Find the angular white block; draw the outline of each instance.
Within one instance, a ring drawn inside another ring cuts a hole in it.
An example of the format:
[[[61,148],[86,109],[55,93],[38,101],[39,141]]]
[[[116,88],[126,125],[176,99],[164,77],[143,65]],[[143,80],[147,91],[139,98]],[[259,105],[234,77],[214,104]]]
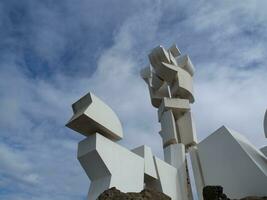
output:
[[[267,146],[263,147],[259,150],[267,157]]]
[[[163,145],[164,147],[169,145],[172,144],[178,143],[177,133],[176,131],[175,120],[172,111],[169,110],[169,111],[164,112],[162,115],[160,123],[161,123],[161,131],[159,132],[161,136],[163,141]]]
[[[193,173],[196,187],[198,198],[198,200],[203,200],[203,197],[202,192],[205,185],[204,181],[203,176],[202,170],[199,157],[197,148],[194,146],[195,147],[190,147],[189,151],[190,157],[191,162],[192,166]]]
[[[180,189],[179,191],[180,185],[179,185],[177,169],[174,167],[161,160],[154,156],[154,160],[155,162],[158,175],[160,181],[160,185],[161,191],[162,192],[167,195],[173,200],[185,200],[183,199],[182,199]]]
[[[229,198],[234,199],[239,199],[248,196],[267,196],[267,158],[243,136],[236,132],[224,127],[222,127],[198,144],[198,148],[200,163],[201,163],[204,181],[206,185],[221,185]]]
[[[141,157],[101,135],[97,133],[83,140],[79,143],[78,150],[78,159],[88,176],[91,181],[91,183],[88,195],[88,200],[95,200],[98,196],[101,193],[105,190],[114,187],[124,192],[139,192],[143,189],[144,175],[144,159]]]
[[[181,56],[181,53],[177,46],[175,45],[177,44],[174,44],[167,50],[170,51],[175,58],[179,56],[180,54]]]
[[[164,81],[159,78],[155,73],[152,73],[152,82],[151,83],[154,90],[158,90],[164,83]]]
[[[264,120],[264,128],[265,136],[267,139],[267,111],[266,109]]]
[[[193,79],[191,75],[186,71],[183,69],[179,67],[178,66],[175,79],[171,86],[171,93],[172,97],[179,97],[185,99],[189,99],[190,103],[193,103],[194,101],[193,88]]]
[[[187,112],[176,121],[177,131],[179,134],[181,141],[186,147],[189,146],[197,144],[196,130],[194,122],[191,111]]]
[[[162,79],[170,84],[173,82],[177,75],[176,75],[178,71],[179,68],[173,64],[169,64],[169,63],[162,62],[161,65],[160,65],[156,68],[154,68],[157,75]]]
[[[186,157],[185,148],[184,144],[178,143],[180,144],[172,144],[164,148],[164,161],[173,166],[177,169],[178,173],[177,180],[178,178],[179,184],[179,189],[181,192],[181,196],[183,200],[187,200],[188,198],[187,193],[188,195],[188,187],[186,165]]]
[[[184,69],[185,70],[192,76],[194,75],[195,69],[188,55],[181,55],[176,58],[176,59],[178,66]]]
[[[123,133],[122,128],[120,121],[114,111],[107,105],[101,100],[91,93],[88,93],[72,105],[73,113],[74,113],[72,117],[68,122],[66,126],[86,136],[88,136],[97,132],[113,140],[119,140],[123,137]]]
[[[169,63],[170,63],[169,54],[162,46],[157,46],[159,47],[154,48],[148,56],[151,64],[152,65],[154,69],[160,67],[160,66],[162,62]]]
[[[164,97],[162,100],[161,104],[158,110],[158,120],[160,121],[162,113],[168,110],[171,110],[173,112],[175,119],[177,119],[186,112],[190,110],[190,105],[189,100],[185,99],[175,98],[170,98]]]
[[[169,87],[166,83],[165,81],[164,84],[156,91],[151,87],[150,86],[148,87],[149,89],[151,101],[152,105],[157,108],[159,107],[162,101],[163,97],[168,97],[170,96],[170,92]]]
[[[149,67],[146,67],[140,71],[140,74],[143,79],[143,81],[144,79],[149,86],[149,79],[153,77],[152,76],[151,66],[147,66]]]
[[[156,170],[153,158],[153,154],[152,153],[151,148],[145,145],[138,147],[131,151],[144,158],[144,170],[145,176],[149,176],[149,178],[158,179]],[[145,178],[146,180],[146,177]]]

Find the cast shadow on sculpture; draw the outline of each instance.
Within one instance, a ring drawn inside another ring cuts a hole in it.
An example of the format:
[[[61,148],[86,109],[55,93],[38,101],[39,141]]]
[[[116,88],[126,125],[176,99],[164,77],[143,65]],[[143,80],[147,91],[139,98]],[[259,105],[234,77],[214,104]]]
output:
[[[123,130],[119,119],[109,106],[91,93],[87,94],[72,105],[73,115],[66,126],[87,137],[78,144],[78,159],[91,181],[88,196],[88,200],[95,200],[104,190],[114,187],[124,192],[138,192],[146,188],[155,190],[163,193],[175,200],[193,200],[188,167],[187,153],[190,159],[199,200],[202,200],[202,188],[207,185],[222,185],[230,198],[238,198],[251,195],[260,196],[267,196],[267,146],[259,150],[251,144],[241,135],[223,126],[198,144],[195,127],[190,105],[194,102],[193,83],[194,67],[188,55],[182,55],[178,48],[174,45],[166,50],[161,46],[154,48],[149,55],[150,64],[139,73],[148,85],[152,105],[158,109],[158,119],[161,125],[159,133],[162,138],[164,161],[154,156],[150,148],[146,146],[140,146],[130,151],[115,142],[123,138]],[[267,136],[267,113],[264,124],[266,136]]]

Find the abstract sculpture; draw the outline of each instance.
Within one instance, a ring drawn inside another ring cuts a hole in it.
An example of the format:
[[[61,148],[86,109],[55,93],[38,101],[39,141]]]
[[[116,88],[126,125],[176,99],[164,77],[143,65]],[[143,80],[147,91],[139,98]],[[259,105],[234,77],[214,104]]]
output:
[[[91,181],[88,196],[88,200],[95,200],[104,190],[115,187],[123,192],[138,192],[145,188],[156,190],[169,196],[173,200],[193,200],[188,167],[187,153],[190,157],[195,183],[199,200],[202,200],[202,190],[205,185],[222,185],[230,198],[237,198],[248,195],[267,195],[267,159],[265,155],[266,147],[262,148],[261,152],[247,141],[243,136],[224,127],[220,128],[201,142],[197,142],[196,132],[190,104],[194,103],[193,84],[194,67],[188,55],[182,55],[179,49],[174,45],[167,50],[160,46],[153,49],[149,55],[150,64],[140,72],[148,87],[152,104],[158,111],[158,120],[161,125],[160,133],[164,154],[164,161],[154,156],[150,148],[146,146],[140,146],[130,151],[115,142],[123,138],[123,132],[121,124],[116,114],[101,100],[91,93],[87,94],[72,105],[73,115],[66,126],[87,137],[78,144],[78,159]],[[264,122],[265,133],[267,138],[267,113]],[[241,162],[244,166],[239,166]]]

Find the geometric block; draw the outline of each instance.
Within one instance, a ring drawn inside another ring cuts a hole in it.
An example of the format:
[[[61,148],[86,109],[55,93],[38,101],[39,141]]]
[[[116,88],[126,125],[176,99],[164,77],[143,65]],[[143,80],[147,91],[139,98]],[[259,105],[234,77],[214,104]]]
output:
[[[203,177],[202,170],[199,158],[197,147],[194,146],[189,148],[189,152],[191,163],[193,173],[196,187],[198,198],[199,200],[203,200],[203,196],[202,193],[204,186],[205,186]]]
[[[181,196],[179,181],[177,177],[178,177],[177,169],[174,167],[170,165],[165,162],[154,156],[154,160],[159,179],[161,191],[162,192],[167,195],[173,200],[184,200]]]
[[[151,66],[150,66],[143,68],[140,72],[140,74],[143,79],[143,81],[144,79],[149,86],[149,81],[148,81],[152,76]]]
[[[182,68],[178,67],[175,79],[171,86],[171,93],[172,97],[179,97],[183,99],[187,99],[192,103],[194,102],[193,89],[193,79],[191,75],[186,71]]]
[[[160,105],[163,97],[169,97],[170,95],[169,87],[165,81],[162,86],[157,90],[155,90],[150,86],[148,86],[150,94],[151,102],[154,107],[158,108]]]
[[[97,132],[112,140],[118,140],[122,139],[123,135],[122,127],[120,121],[114,111],[107,105],[101,100],[91,93],[88,93],[72,105],[73,111],[73,115],[66,125],[68,127],[86,136],[88,136]]]
[[[230,199],[239,199],[248,196],[267,196],[267,158],[243,136],[235,131],[229,129],[223,126],[217,130],[197,145],[198,149],[199,157],[202,169],[204,181],[206,185],[221,185]]]
[[[176,121],[177,131],[178,135],[179,134],[181,141],[186,147],[197,144],[197,141],[196,130],[191,111],[187,112]]]
[[[183,200],[187,199],[188,189],[187,187],[188,183],[187,178],[186,163],[186,159],[185,148],[184,144],[181,143],[177,144],[172,144],[164,148],[164,161],[176,168],[178,172],[178,176],[177,177],[179,181],[180,190],[181,192],[181,196]]]
[[[157,47],[155,47],[148,56],[151,64],[154,67],[152,68],[156,68],[160,67],[161,63],[161,62],[170,63],[169,54],[164,48],[165,47],[159,46]]]
[[[144,159],[132,152],[116,143],[97,133],[81,141],[78,146],[78,159],[83,168],[91,181],[90,188],[88,194],[88,199],[94,200],[105,190],[114,187],[124,192],[139,192],[143,189],[144,177]]]
[[[155,73],[152,73],[152,77],[151,84],[154,90],[157,90],[163,85],[164,81],[159,78]]]
[[[151,148],[145,145],[140,146],[132,150],[131,151],[135,153],[143,158],[144,158],[144,165],[145,181],[146,183],[146,178],[151,179],[158,179],[154,162],[153,157],[152,151]]]
[[[172,111],[174,115],[175,119],[177,119],[186,112],[190,110],[190,106],[189,101],[188,99],[172,98],[163,97],[161,104],[158,110],[158,120],[160,121],[162,113],[168,110],[172,110]]]
[[[175,120],[173,114],[171,110],[164,112],[162,115],[160,123],[161,123],[161,131],[158,133],[161,135],[163,142],[163,147],[165,147],[171,144],[179,143],[178,142],[176,128],[175,124]]]
[[[178,66],[182,68],[188,72],[192,77],[194,74],[195,69],[188,55],[180,55],[182,56],[178,56],[176,59]]]
[[[179,56],[180,54],[181,56],[181,53],[177,46],[175,45],[177,44],[173,44],[168,50],[170,53],[171,51],[171,53],[175,58]]]
[[[264,128],[265,136],[267,139],[267,109],[265,113],[264,124]]]
[[[178,71],[178,68],[180,67],[175,66],[175,65],[163,62],[161,64],[157,66],[157,68],[154,67],[156,73],[160,78],[169,83],[172,83],[175,78]]]

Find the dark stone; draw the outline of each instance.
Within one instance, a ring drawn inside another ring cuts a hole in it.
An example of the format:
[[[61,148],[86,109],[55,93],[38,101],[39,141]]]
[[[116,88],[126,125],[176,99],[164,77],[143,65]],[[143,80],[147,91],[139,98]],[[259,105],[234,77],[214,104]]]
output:
[[[105,191],[99,196],[97,200],[171,200],[171,198],[164,194],[160,192],[149,189],[145,189],[139,193],[130,192],[128,193],[124,193],[114,187]]]
[[[227,196],[227,195],[223,193],[223,187],[219,186],[207,186],[203,188],[203,196],[204,200],[230,200]],[[246,198],[242,198],[241,200],[267,200],[267,197],[244,197]]]

